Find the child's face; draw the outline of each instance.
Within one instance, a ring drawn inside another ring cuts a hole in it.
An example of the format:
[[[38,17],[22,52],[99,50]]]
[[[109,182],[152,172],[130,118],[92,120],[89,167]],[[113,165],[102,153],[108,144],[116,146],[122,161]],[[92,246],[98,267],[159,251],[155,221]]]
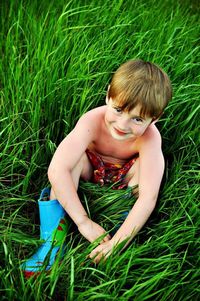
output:
[[[139,105],[129,112],[127,112],[121,111],[121,109],[115,105],[115,104],[111,97],[109,100],[107,98],[107,109],[105,115],[105,122],[108,129],[113,138],[122,141],[129,139],[135,139],[143,135],[143,134],[152,121],[152,117],[146,117],[144,118],[140,116],[140,107]]]

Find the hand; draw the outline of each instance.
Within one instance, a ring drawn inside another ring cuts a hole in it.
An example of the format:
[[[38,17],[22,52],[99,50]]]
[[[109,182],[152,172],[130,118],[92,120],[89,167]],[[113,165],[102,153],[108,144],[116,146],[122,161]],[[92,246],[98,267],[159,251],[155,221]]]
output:
[[[96,223],[91,220],[92,219],[87,218],[85,221],[78,225],[78,229],[81,234],[90,242],[92,242],[94,241],[101,236],[106,233],[106,232],[103,227],[102,227]],[[100,243],[109,241],[111,239],[110,235],[106,235]]]
[[[113,248],[113,244],[111,240],[109,240],[107,241],[102,243],[93,250],[88,257],[92,259],[94,263],[99,263],[99,261],[103,258],[105,261],[106,259],[111,253]]]

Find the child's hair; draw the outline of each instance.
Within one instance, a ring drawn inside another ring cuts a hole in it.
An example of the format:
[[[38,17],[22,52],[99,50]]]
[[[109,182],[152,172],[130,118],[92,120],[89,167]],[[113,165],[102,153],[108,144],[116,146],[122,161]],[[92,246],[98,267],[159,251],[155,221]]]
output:
[[[154,119],[158,118],[162,114],[164,109],[167,105],[169,101],[172,97],[172,89],[170,80],[166,73],[162,69],[156,65],[150,62],[146,62],[142,60],[138,59],[139,60],[131,60],[121,65],[114,74],[110,84],[110,87],[108,93],[108,98],[112,98],[115,104],[125,111],[131,111],[135,106],[140,105],[142,110],[140,112],[141,116],[148,116]]]

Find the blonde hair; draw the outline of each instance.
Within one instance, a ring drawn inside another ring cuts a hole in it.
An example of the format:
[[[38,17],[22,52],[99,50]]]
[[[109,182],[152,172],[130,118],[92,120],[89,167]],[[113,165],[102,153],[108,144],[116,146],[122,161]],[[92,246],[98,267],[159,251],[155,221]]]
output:
[[[108,98],[111,97],[115,104],[125,111],[130,111],[139,104],[142,107],[140,112],[141,116],[148,116],[156,119],[162,114],[164,109],[167,105],[169,101],[172,97],[172,89],[170,80],[166,73],[162,69],[156,65],[150,62],[146,62],[142,60],[130,60],[120,66],[114,74],[110,84],[110,87],[108,93]]]

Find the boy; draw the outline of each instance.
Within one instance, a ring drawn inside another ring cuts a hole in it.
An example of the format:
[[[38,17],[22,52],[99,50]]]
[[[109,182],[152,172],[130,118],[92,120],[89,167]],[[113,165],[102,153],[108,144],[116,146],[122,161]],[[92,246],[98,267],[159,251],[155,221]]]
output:
[[[164,170],[164,160],[161,148],[161,137],[155,123],[162,114],[172,96],[172,90],[170,81],[166,73],[159,67],[152,63],[139,60],[130,60],[119,67],[113,77],[108,89],[106,99],[106,105],[98,107],[86,113],[80,118],[75,127],[59,145],[53,157],[48,170],[49,180],[52,186],[50,200],[57,199],[64,209],[76,224],[81,234],[91,243],[104,234],[106,230],[89,218],[77,194],[77,190],[80,178],[86,181],[93,181],[102,185],[115,182],[114,189],[120,189],[128,186],[133,187],[133,193],[137,193],[137,200],[123,223],[113,237],[106,235],[99,245],[93,250],[89,256],[97,264],[102,257],[107,258],[115,245],[125,240],[131,241],[147,220],[155,207]]]

